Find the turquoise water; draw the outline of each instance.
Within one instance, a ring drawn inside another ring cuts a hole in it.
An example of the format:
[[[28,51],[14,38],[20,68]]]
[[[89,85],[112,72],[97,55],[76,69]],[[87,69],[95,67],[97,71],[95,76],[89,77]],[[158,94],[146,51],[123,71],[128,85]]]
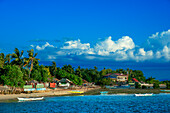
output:
[[[170,94],[159,94],[149,97],[136,97],[133,95],[122,95],[124,96],[118,95],[107,95],[103,96],[99,95],[91,96],[73,96],[53,97],[46,97],[45,100],[41,101],[20,102],[4,103],[0,103],[0,113],[21,113],[19,112],[26,113],[34,112],[43,113],[52,113],[56,112],[65,113],[89,113],[94,112],[99,113],[97,112],[104,113],[128,113],[135,112],[146,113],[150,112],[157,113],[170,113]]]

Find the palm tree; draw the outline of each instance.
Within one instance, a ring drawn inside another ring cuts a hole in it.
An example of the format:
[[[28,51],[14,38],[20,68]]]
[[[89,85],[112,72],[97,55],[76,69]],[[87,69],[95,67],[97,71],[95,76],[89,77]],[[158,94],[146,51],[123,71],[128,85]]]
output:
[[[1,53],[0,56],[0,66],[2,69],[5,64],[10,64],[11,56],[11,54],[7,54],[5,57],[4,53]]]
[[[10,64],[12,54],[7,54],[5,58],[5,61],[8,63],[6,64]]]
[[[30,66],[29,75],[29,79],[30,77],[31,72],[33,68],[34,63],[35,64],[38,65],[38,60],[41,60],[34,57],[36,57],[38,53],[35,53],[34,55],[34,50],[32,49],[28,51],[27,50],[29,58],[24,58],[25,65],[23,67],[27,66],[27,64],[29,68]]]
[[[0,53],[0,68],[3,68],[5,61],[5,57],[4,53]]]
[[[56,62],[53,61],[52,64],[53,69],[56,70]]]
[[[16,60],[13,60],[12,63],[18,65],[19,65],[20,68],[23,64],[23,59],[22,58],[24,51],[22,49],[21,54],[17,48],[16,47],[14,51],[16,52],[12,54],[12,58]]]

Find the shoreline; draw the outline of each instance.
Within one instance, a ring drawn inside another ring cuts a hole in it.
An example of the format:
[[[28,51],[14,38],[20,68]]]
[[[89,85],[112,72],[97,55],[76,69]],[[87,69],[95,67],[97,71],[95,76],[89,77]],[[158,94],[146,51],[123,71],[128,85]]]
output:
[[[25,97],[23,98],[30,97],[48,97],[59,96],[70,95],[74,95],[73,93],[69,92],[70,91],[74,90],[72,89],[62,89],[56,88],[58,89],[47,91],[43,91],[31,93],[27,93],[15,94],[0,94],[0,102],[4,102],[13,101],[11,100],[16,101],[17,99],[17,97]],[[88,91],[96,89],[100,89],[98,88],[83,88],[79,89],[74,89],[76,90],[87,92]],[[76,95],[78,94],[74,94]]]
[[[64,96],[70,96],[87,95],[100,95],[100,92],[103,91],[108,91],[108,94],[117,94],[115,95],[124,94],[128,94],[145,93],[151,93],[156,94],[165,93],[169,93],[167,92],[163,92],[159,89],[104,89],[97,87],[99,88],[90,88],[74,89],[80,91],[84,91],[84,93],[79,93],[79,94],[68,92],[74,90],[72,89],[62,89],[56,88],[58,89],[42,92],[33,93],[25,94],[27,93],[15,94],[9,94],[3,95],[5,94],[0,94],[0,102],[15,102],[17,101],[17,97],[46,97]]]

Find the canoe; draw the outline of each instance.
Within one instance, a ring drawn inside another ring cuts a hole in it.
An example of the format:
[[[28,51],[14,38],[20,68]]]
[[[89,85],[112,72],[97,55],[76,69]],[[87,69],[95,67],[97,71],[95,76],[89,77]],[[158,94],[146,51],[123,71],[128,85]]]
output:
[[[101,95],[107,95],[108,93],[108,91],[101,91],[101,93],[100,91]]]
[[[20,101],[30,101],[39,100],[43,100],[44,98],[45,97],[41,97],[33,98],[35,97],[27,98],[18,98],[20,97],[16,98]]]
[[[170,90],[162,90],[160,91],[166,92],[170,92]]]
[[[84,91],[72,90],[73,91],[69,91],[67,92],[74,93],[84,93]]]
[[[145,94],[135,94],[135,96],[153,96],[153,93],[148,93],[150,94],[147,93]]]

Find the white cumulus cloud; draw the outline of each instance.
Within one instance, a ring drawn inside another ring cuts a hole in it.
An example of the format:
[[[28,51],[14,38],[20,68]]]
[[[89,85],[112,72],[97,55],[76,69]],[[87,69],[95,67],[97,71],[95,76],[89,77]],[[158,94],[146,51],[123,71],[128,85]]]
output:
[[[84,50],[85,49],[89,49],[90,48],[90,44],[88,43],[84,43],[83,45],[80,41],[80,39],[77,40],[71,41],[69,41],[65,42],[65,46],[64,46],[60,49],[80,49]]]
[[[36,47],[37,50],[43,50],[47,47],[51,47],[54,48],[54,46],[49,44],[47,41],[46,44],[41,47],[38,45]],[[33,45],[30,46],[35,47]]]
[[[129,36],[125,36],[116,41],[113,41],[111,36],[107,38],[107,39],[96,44],[94,48],[94,51],[98,53],[98,55],[109,55],[110,52],[114,52],[122,50],[122,51],[126,51],[130,49],[132,49],[136,46],[135,45],[133,41]]]
[[[147,39],[146,43],[140,46],[136,46],[136,45],[131,37],[127,36],[123,36],[123,37],[117,40],[113,40],[111,36],[110,36],[104,40],[101,40],[95,44],[94,44],[91,48],[90,43],[82,43],[80,39],[76,40],[74,40],[66,41],[63,46],[59,46],[57,49],[56,46],[50,45],[47,41],[45,45],[39,46],[32,45],[30,46],[34,47],[42,53],[43,58],[50,59],[48,60],[57,59],[74,59],[93,60],[100,60],[121,61],[134,61],[138,62],[149,61],[157,61],[161,62],[164,61],[169,62],[170,60],[170,30],[168,30],[160,33],[158,32],[152,35]]]

